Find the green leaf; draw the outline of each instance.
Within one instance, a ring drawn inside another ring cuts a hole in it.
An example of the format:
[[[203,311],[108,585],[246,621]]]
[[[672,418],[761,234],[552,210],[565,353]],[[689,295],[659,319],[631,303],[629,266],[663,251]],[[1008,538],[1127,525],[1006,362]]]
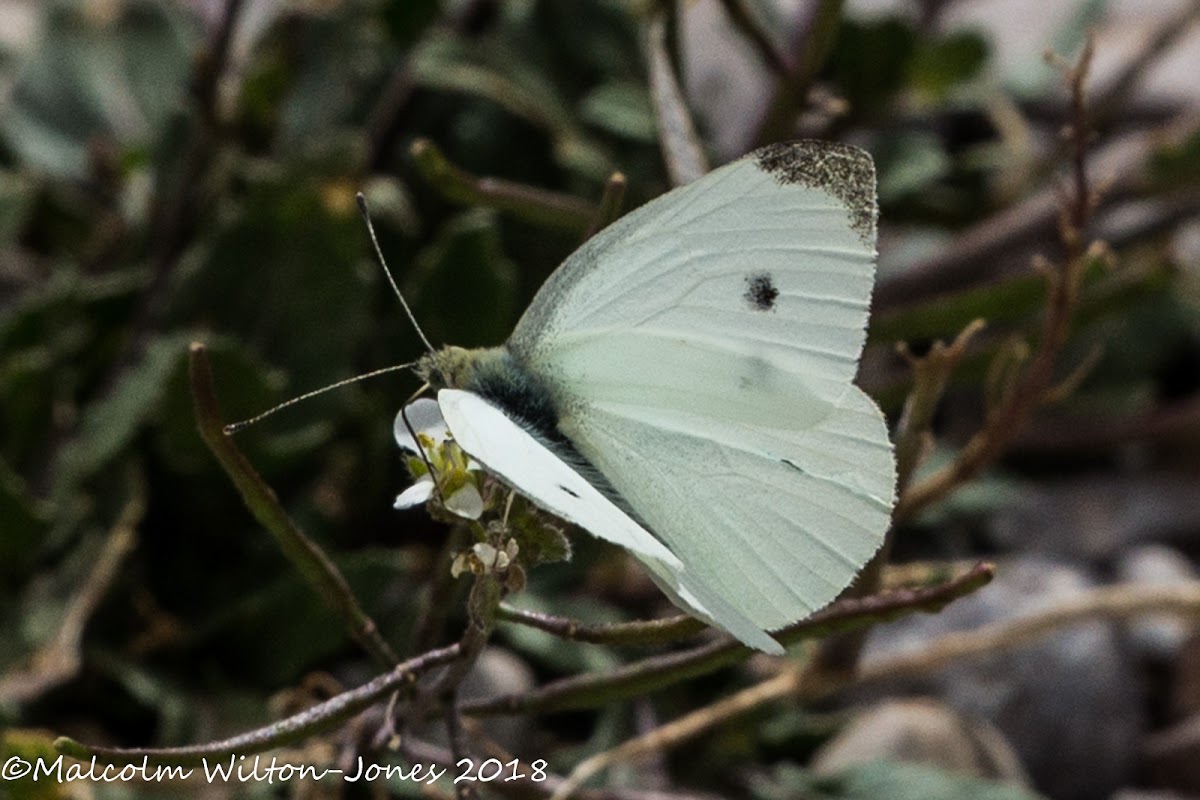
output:
[[[562,528],[549,517],[523,498],[518,497],[508,515],[509,527],[520,548],[519,557],[522,564],[532,567],[540,564],[570,561],[572,551],[571,544]]]
[[[145,147],[155,142],[166,122],[183,102],[195,33],[165,4],[143,1],[120,4],[118,16],[111,19],[100,13],[87,13],[85,5],[60,3],[47,6],[41,39],[23,66],[0,124],[0,135],[25,163],[62,178],[83,178],[89,170],[89,149],[97,139],[111,139],[127,149]]]
[[[278,133],[282,147],[294,147],[298,144],[328,146],[323,140],[332,137],[359,139],[362,133],[349,128],[359,114],[362,94],[370,90],[365,79],[392,66],[379,27],[364,18],[362,9],[349,4],[338,12],[323,18],[308,19],[303,26],[295,26],[295,20],[285,17],[272,36],[278,40],[277,46],[288,52],[298,47],[304,50],[305,58],[290,62],[295,74],[290,76],[285,95],[278,109]]]
[[[502,341],[510,331],[516,315],[517,269],[503,252],[495,215],[487,210],[473,210],[461,214],[445,226],[431,245],[418,256],[417,263],[407,283],[407,291],[418,319],[422,322],[431,341],[453,342],[462,346],[494,345]]]
[[[653,110],[648,93],[643,85],[630,82],[611,82],[599,86],[584,98],[580,110],[582,118],[591,124],[626,138],[650,144],[656,143],[657,133]]]
[[[517,116],[552,133],[558,138],[568,138],[576,132],[576,124],[568,105],[545,75],[528,66],[519,55],[497,41],[468,41],[449,35],[432,35],[412,56],[412,71],[420,85],[433,89],[462,92],[489,100]]]
[[[951,169],[950,160],[937,137],[926,133],[896,134],[884,140],[876,154],[879,173],[878,188],[880,203],[884,205],[899,202],[905,198],[923,191],[946,177]]]
[[[56,494],[72,488],[76,483],[106,466],[121,450],[128,446],[138,431],[156,409],[164,387],[173,369],[184,358],[187,346],[193,337],[186,332],[157,336],[148,344],[141,360],[124,374],[106,396],[85,409],[81,425],[77,434],[61,451],[56,471],[57,475]]]
[[[258,175],[248,197],[225,213],[222,226],[188,256],[186,273],[172,288],[172,319],[202,319],[207,327],[221,334],[237,335],[266,362],[286,366],[296,387],[307,390],[353,374],[352,360],[369,331],[372,304],[382,286],[376,269],[369,266],[369,245],[354,207],[353,186],[337,178],[322,179],[317,165],[302,171],[265,170]]]
[[[944,38],[919,42],[910,67],[909,78],[912,86],[928,95],[935,100],[941,100],[958,85],[972,80],[979,75],[989,56],[987,41],[977,31],[952,33]]]
[[[0,172],[0,246],[11,246],[20,234],[31,216],[36,195],[36,182],[28,176],[5,170]]]
[[[1149,163],[1149,178],[1156,191],[1162,191],[1194,185],[1195,181],[1200,178],[1200,128],[1196,128],[1189,135],[1164,145],[1154,151]]]
[[[1039,800],[1041,796],[1030,790],[993,781],[947,772],[928,765],[880,760],[850,767],[833,776],[815,776],[788,763],[777,768],[772,780],[759,780],[755,795],[763,800],[782,800],[801,796],[813,800],[960,800]]]
[[[0,518],[3,522],[3,533],[0,537],[0,579],[20,576],[27,570],[39,551],[38,547],[49,528],[49,508],[28,493],[25,483],[4,460],[0,460]]]
[[[836,80],[847,99],[860,114],[882,116],[894,94],[902,88],[908,72],[907,68],[916,44],[916,35],[905,20],[895,17],[889,17],[876,21],[844,21],[832,58]]]

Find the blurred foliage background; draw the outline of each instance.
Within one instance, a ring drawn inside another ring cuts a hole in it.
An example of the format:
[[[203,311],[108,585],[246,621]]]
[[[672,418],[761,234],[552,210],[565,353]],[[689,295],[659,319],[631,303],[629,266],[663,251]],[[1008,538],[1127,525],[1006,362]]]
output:
[[[263,724],[300,697],[362,683],[374,668],[250,516],[197,435],[185,378],[188,342],[208,344],[226,417],[240,420],[299,392],[418,355],[420,345],[373,261],[353,193],[369,198],[385,255],[431,341],[469,346],[501,343],[542,280],[581,240],[611,172],[628,176],[627,209],[669,189],[663,99],[653,92],[648,23],[656,5],[622,0],[6,0],[0,4],[0,720],[7,748],[46,753],[52,733],[121,746],[166,746],[209,740]],[[1058,132],[1069,119],[1063,80],[1041,51],[1076,56],[1090,27],[1097,31],[1090,166],[1102,195],[1091,234],[1111,247],[1111,263],[1088,270],[1058,377],[1087,366],[1073,394],[1035,418],[1000,464],[897,531],[900,560],[995,557],[1033,570],[1027,594],[1058,584],[1098,585],[1143,579],[1128,561],[1153,545],[1171,580],[1193,581],[1200,521],[1195,483],[1200,462],[1200,146],[1194,66],[1199,60],[1194,3],[849,2],[667,3],[666,47],[706,153],[718,164],[766,141],[805,136],[853,141],[877,158],[881,204],[880,281],[861,380],[895,421],[912,380],[896,342],[920,352],[981,316],[990,323],[958,370],[936,420],[938,464],[979,425],[991,368],[1019,355],[1036,331],[1045,289],[1031,256],[1054,258],[1067,150]],[[1186,628],[1145,651],[1115,640],[1111,656],[1129,703],[1091,703],[1020,722],[927,685],[920,691],[1001,724],[1029,774],[1006,787],[935,770],[854,771],[820,779],[803,767],[844,718],[782,703],[701,739],[695,752],[617,774],[613,781],[679,796],[800,797],[975,796],[1107,797],[1139,786],[1200,791],[1189,757],[1200,745],[1161,738],[1200,713],[1200,696],[1180,680],[1200,667],[1200,650]],[[392,418],[417,382],[400,373],[352,386],[294,407],[238,435],[239,444],[304,530],[332,555],[395,650],[408,656],[446,531],[420,514],[390,508],[409,480],[391,435]],[[582,756],[622,741],[653,718],[676,716],[753,680],[754,668],[727,671],[629,705],[511,722],[523,753],[564,772]],[[596,622],[666,613],[666,601],[620,554],[577,535],[574,561],[536,570],[518,603]],[[485,694],[619,663],[628,654],[502,626]],[[426,139],[461,170],[555,193],[548,207],[484,195],[472,203],[421,174],[409,151]],[[76,788],[7,784],[16,797],[69,796]],[[445,598],[447,642],[462,626],[460,598]],[[164,787],[99,786],[105,796],[169,793]],[[249,796],[302,790],[246,784],[228,791]],[[1085,737],[1099,730],[1122,742],[1118,753]],[[1019,696],[1018,669],[994,680]],[[398,781],[385,790],[414,797],[418,788]],[[1065,684],[1093,680],[1067,668]],[[640,797],[632,787],[597,796]]]

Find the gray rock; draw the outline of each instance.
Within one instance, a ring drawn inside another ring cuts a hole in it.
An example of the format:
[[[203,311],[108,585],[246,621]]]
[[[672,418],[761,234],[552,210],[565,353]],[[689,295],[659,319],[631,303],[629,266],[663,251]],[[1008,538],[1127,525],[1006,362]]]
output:
[[[960,712],[990,720],[1013,744],[1038,790],[1058,800],[1081,800],[1102,797],[1129,783],[1138,755],[1138,744],[1147,722],[1132,657],[1112,625],[1099,620],[1059,630],[1022,648],[971,658],[919,679],[901,679],[871,688],[875,697],[920,694],[936,696]],[[1040,558],[1031,558],[1000,564],[995,582],[972,596],[951,604],[938,614],[913,616],[872,630],[863,654],[864,666],[903,652],[919,651],[948,633],[973,630],[998,621],[1033,615],[1072,597],[1094,584],[1094,580],[1081,569]]]
[[[927,765],[946,771],[983,779],[1005,782],[1028,789],[1029,780],[1013,748],[996,728],[985,720],[967,717],[933,698],[886,701],[857,713],[850,723],[818,750],[809,767],[818,775],[834,775],[853,765],[881,760],[902,761]]]
[[[1125,788],[1118,791],[1111,796],[1110,800],[1195,800],[1195,796],[1189,796],[1166,790],[1135,788]]]
[[[989,534],[997,549],[1004,552],[1042,553],[1071,559],[1108,560],[1126,548],[1148,542],[1195,541],[1196,531],[1200,530],[1200,503],[1196,503],[1196,487],[1193,479],[1185,475],[1147,474],[1143,475],[1085,476],[1067,481],[1022,486],[1011,504],[996,510],[989,524]]]
[[[1150,544],[1133,547],[1121,555],[1116,564],[1116,576],[1122,582],[1147,587],[1187,584],[1195,580],[1197,572],[1189,560],[1175,549],[1162,545]],[[1162,662],[1173,661],[1192,632],[1197,629],[1195,624],[1176,615],[1143,616],[1130,624],[1131,643],[1142,657]]]

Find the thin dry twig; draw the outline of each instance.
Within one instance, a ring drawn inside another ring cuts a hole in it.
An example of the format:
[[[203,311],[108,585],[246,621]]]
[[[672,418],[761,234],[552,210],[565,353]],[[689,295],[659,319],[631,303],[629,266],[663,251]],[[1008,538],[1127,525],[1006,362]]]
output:
[[[444,716],[448,739],[455,765],[461,763],[464,758],[470,761],[470,750],[463,731],[462,720],[459,710],[456,690],[450,690],[444,710]],[[455,794],[457,800],[473,800],[479,796],[470,782],[456,783]]]
[[[1097,589],[1036,614],[1016,620],[1007,620],[977,630],[948,634],[913,653],[907,653],[864,666],[853,676],[845,675],[842,680],[810,681],[800,665],[789,665],[772,678],[580,762],[554,792],[550,800],[566,800],[585,781],[611,766],[672,749],[714,728],[771,702],[794,696],[808,702],[852,686],[883,680],[924,675],[967,659],[1018,648],[1061,629],[1099,619],[1128,620],[1155,614],[1179,615],[1200,620],[1200,581],[1177,586],[1152,588],[1121,586]]]
[[[407,660],[361,686],[343,693],[304,711],[255,730],[245,732],[223,740],[185,747],[152,749],[132,749],[89,746],[64,736],[56,740],[55,747],[60,753],[85,760],[95,757],[103,763],[119,764],[141,762],[144,757],[151,766],[170,765],[190,766],[199,765],[204,759],[217,760],[230,756],[252,754],[300,741],[312,735],[334,728],[370,706],[380,702],[397,690],[409,691],[415,686],[419,677],[430,670],[453,662],[461,656],[461,645],[456,644]]]
[[[297,570],[339,616],[354,639],[383,666],[395,665],[398,659],[372,619],[358,602],[343,575],[327,554],[298,528],[280,504],[275,494],[240,451],[226,432],[226,425],[219,408],[212,374],[205,347],[199,343],[192,343],[189,355],[189,371],[192,396],[199,430],[202,438],[242,496],[247,508],[275,539],[281,550]]]
[[[906,345],[897,346],[899,351],[909,364],[914,376],[913,388],[906,400],[896,431],[897,491],[902,495],[931,446],[931,431],[934,414],[945,392],[950,376],[968,352],[969,345],[985,326],[984,320],[976,319],[965,327],[949,345],[936,341],[925,356],[918,358],[911,353]]]
[[[504,588],[495,573],[485,573],[476,576],[467,604],[468,621],[461,639],[457,645],[458,655],[434,681],[432,686],[422,689],[402,713],[405,719],[412,723],[420,722],[429,712],[440,704],[452,703],[459,686],[474,666],[488,641],[495,626],[497,611]],[[392,737],[395,728],[390,718],[375,740],[380,743]],[[454,718],[457,722],[459,712],[456,706]]]
[[[592,624],[583,623],[578,620],[525,610],[502,604],[498,615],[500,620],[523,625],[550,633],[565,640],[618,646],[642,644],[661,644],[665,642],[683,640],[697,635],[707,628],[704,622],[688,615],[682,614],[660,619],[624,623]]]
[[[650,692],[745,661],[756,652],[727,636],[722,636],[717,641],[688,650],[642,659],[602,674],[577,675],[551,682],[529,692],[474,701],[464,704],[462,713],[473,716],[499,714],[538,713],[596,707]],[[900,589],[869,597],[842,600],[776,633],[776,638],[786,646],[841,631],[852,630],[919,611],[935,612],[953,600],[974,592],[991,580],[994,571],[992,565],[983,563],[960,575],[935,586],[913,589]]]
[[[1018,648],[1064,628],[1098,619],[1125,621],[1153,614],[1168,614],[1200,619],[1200,582],[1194,581],[1178,585],[1149,587],[1121,585],[1091,590],[1027,617],[999,622],[978,629],[948,634],[914,652],[901,654],[862,666],[850,684],[856,685],[885,680],[924,675],[967,659]],[[840,687],[826,686],[819,689],[824,693]]]
[[[616,747],[590,757],[579,763],[550,796],[550,800],[569,800],[584,782],[614,764],[624,764],[667,751],[699,736],[719,725],[724,724],[753,711],[770,702],[796,694],[800,686],[802,671],[797,665],[788,665],[776,676],[688,714],[660,727],[626,741]]]
[[[998,404],[990,410],[981,429],[971,438],[952,462],[921,482],[910,486],[899,499],[893,514],[894,523],[903,521],[973,478],[998,458],[1027,422],[1033,411],[1044,403],[1052,382],[1058,356],[1066,340],[1078,295],[1079,281],[1088,260],[1087,229],[1097,203],[1090,184],[1087,169],[1089,133],[1085,86],[1093,50],[1090,38],[1078,62],[1064,71],[1072,96],[1073,121],[1067,132],[1072,152],[1071,186],[1067,200],[1060,205],[1059,231],[1065,254],[1061,264],[1045,270],[1049,286],[1046,309],[1039,342],[1027,368]]]
[[[534,223],[579,231],[587,229],[598,216],[598,210],[593,205],[576,197],[502,179],[476,176],[451,163],[431,141],[419,138],[411,144],[410,153],[414,165],[428,183],[445,197],[459,203],[499,209]]]
[[[628,182],[626,176],[620,172],[613,172],[606,182],[599,208],[594,219],[586,232],[585,239],[590,238],[620,217]]]
[[[998,275],[1001,256],[1026,242],[1039,241],[1053,234],[1062,209],[1061,190],[1052,185],[958,233],[953,242],[930,257],[880,280],[872,300],[876,308],[885,310],[980,284]],[[1112,141],[1096,151],[1089,159],[1092,172],[1105,189],[1103,200],[1107,205],[1121,202],[1143,190],[1147,166],[1163,143],[1182,140],[1195,132],[1197,124],[1196,112],[1189,110],[1181,113],[1157,130]]]
[[[87,576],[71,598],[54,637],[33,653],[26,665],[0,675],[0,706],[25,703],[76,676],[82,664],[81,646],[85,627],[96,607],[104,597],[119,573],[121,565],[136,543],[137,531],[146,511],[145,487],[139,478],[135,478],[130,496],[106,538]]]

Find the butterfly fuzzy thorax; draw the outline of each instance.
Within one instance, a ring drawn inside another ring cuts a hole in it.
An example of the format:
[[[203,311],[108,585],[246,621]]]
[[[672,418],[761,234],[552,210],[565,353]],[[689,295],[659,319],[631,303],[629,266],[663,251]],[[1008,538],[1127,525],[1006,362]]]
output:
[[[506,347],[468,349],[449,345],[418,360],[416,372],[433,390],[458,389],[479,395],[500,408],[513,420],[542,439],[557,441],[563,438],[557,427],[557,414],[550,394],[539,379],[520,364]]]

